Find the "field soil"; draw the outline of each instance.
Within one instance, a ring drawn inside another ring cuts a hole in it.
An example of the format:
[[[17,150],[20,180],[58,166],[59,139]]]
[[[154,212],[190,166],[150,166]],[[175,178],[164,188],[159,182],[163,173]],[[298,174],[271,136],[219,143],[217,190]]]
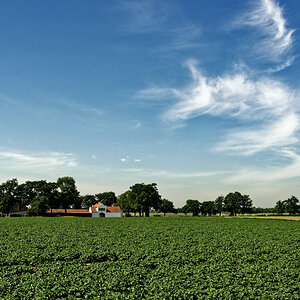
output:
[[[295,220],[300,221],[300,216],[238,216],[241,218],[248,218],[265,219],[270,219],[287,220]]]

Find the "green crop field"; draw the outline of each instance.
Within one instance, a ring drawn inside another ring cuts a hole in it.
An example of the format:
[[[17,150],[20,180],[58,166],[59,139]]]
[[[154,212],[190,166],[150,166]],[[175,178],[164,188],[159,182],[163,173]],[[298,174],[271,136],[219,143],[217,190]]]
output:
[[[77,299],[196,299],[200,298],[217,299],[300,299],[300,221],[189,217],[184,218],[122,218],[118,219],[92,218],[0,218],[0,299],[55,299],[60,298]]]

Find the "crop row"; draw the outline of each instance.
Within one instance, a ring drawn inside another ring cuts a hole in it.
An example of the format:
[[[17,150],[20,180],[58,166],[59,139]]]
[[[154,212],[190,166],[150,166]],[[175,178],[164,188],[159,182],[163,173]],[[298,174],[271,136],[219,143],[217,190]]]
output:
[[[255,298],[299,299],[300,289],[300,257],[299,253],[300,235],[300,222],[293,221],[214,218],[152,218],[148,219],[136,218],[108,219],[76,218],[2,218],[0,222],[0,299],[53,299],[62,298],[140,299],[175,299],[220,298],[224,299]]]

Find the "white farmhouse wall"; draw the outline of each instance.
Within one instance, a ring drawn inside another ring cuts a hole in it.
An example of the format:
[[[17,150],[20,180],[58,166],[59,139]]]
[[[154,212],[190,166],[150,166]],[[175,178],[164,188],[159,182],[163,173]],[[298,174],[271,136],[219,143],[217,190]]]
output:
[[[122,212],[114,213],[110,212],[106,212],[105,215],[105,217],[123,217],[123,213]]]

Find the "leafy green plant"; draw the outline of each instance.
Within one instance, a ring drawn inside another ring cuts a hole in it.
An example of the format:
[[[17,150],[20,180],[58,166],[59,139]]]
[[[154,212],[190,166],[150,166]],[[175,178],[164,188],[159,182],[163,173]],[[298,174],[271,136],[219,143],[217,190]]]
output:
[[[200,298],[215,299],[299,299],[299,278],[300,260],[299,253],[300,231],[300,222],[279,220],[217,218],[118,218],[114,219],[82,218],[27,218],[0,218],[0,299],[54,299],[58,298],[77,299],[196,299]]]

